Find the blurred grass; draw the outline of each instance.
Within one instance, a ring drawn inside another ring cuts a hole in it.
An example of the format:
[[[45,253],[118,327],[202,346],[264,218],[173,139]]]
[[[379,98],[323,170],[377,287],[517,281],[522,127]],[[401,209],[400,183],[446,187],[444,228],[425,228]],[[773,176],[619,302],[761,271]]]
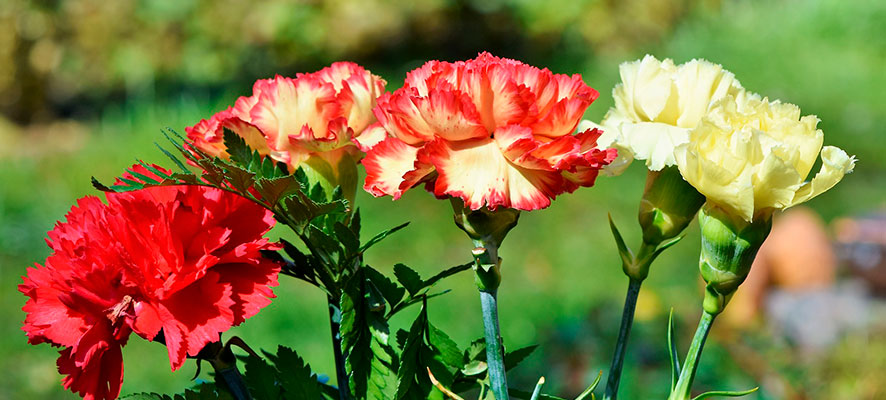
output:
[[[724,3],[723,7],[698,10],[681,20],[669,36],[595,54],[572,45],[562,58],[530,61],[564,73],[582,72],[586,82],[601,91],[601,98],[589,109],[587,117],[598,120],[612,103],[610,90],[618,80],[618,63],[650,53],[682,62],[699,56],[724,65],[750,90],[800,105],[804,113],[819,115],[827,144],[840,146],[861,159],[855,172],[834,189],[808,203],[827,220],[886,207],[886,150],[879,121],[886,119],[886,76],[882,73],[886,60],[886,2],[820,0]],[[561,197],[547,210],[522,214],[520,223],[502,247],[504,282],[500,295],[503,336],[509,349],[537,343],[544,345],[514,374],[513,383],[529,387],[539,375],[546,375],[550,393],[573,390],[570,381],[590,382],[599,370],[607,367],[626,284],[605,219],[610,213],[630,243],[637,243],[636,206],[644,183],[645,167],[636,163],[620,178],[600,177],[595,187]],[[249,87],[238,87],[220,96],[185,94],[161,101],[108,104],[97,119],[85,122],[85,135],[59,134],[48,124],[43,135],[18,135],[9,140],[0,165],[0,314],[7,323],[0,326],[0,399],[76,397],[61,390],[54,364],[56,352],[48,346],[29,346],[20,328],[24,298],[14,289],[27,266],[49,255],[42,238],[80,196],[97,193],[90,186],[90,176],[109,182],[137,158],[168,165],[153,143],[164,141],[158,130],[166,125],[180,131],[246,93]],[[668,390],[664,336],[667,308],[674,307],[683,337],[689,335],[697,319],[698,306],[696,265],[698,232],[693,224],[683,242],[664,254],[656,263],[646,287],[625,376],[624,399],[662,398]],[[470,260],[468,239],[452,224],[449,205],[415,189],[396,203],[361,192],[357,200],[364,217],[364,234],[369,235],[405,221],[413,221],[409,228],[375,247],[365,260],[387,274],[394,263],[403,262],[425,275]],[[233,332],[257,348],[272,348],[280,343],[297,349],[318,372],[333,372],[323,295],[305,284],[284,278],[276,293],[280,299]],[[829,359],[794,372],[778,369],[795,385],[833,388],[806,393],[810,399],[856,398],[871,399],[884,392],[876,374],[864,373],[864,365],[883,365],[886,350],[883,336],[870,338],[870,353],[849,344]],[[194,371],[193,363],[173,374],[161,346],[134,339],[126,347],[124,393],[140,391],[175,392],[186,386]],[[464,274],[445,281],[438,288],[453,291],[429,304],[431,319],[463,346],[481,334],[482,328],[472,275]],[[759,384],[742,372],[716,339],[704,358],[697,386],[738,389]],[[405,71],[423,62],[417,58],[409,65],[367,64],[398,87]],[[778,399],[766,387],[749,398]],[[408,313],[394,324],[402,328],[412,314]],[[828,382],[811,382],[813,375]],[[778,348],[767,339],[759,342]]]

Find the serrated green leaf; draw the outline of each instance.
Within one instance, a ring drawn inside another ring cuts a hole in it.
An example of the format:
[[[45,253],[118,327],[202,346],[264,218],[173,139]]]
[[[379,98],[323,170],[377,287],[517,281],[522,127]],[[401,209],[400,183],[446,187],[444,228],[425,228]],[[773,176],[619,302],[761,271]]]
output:
[[[247,193],[249,188],[252,187],[255,182],[255,174],[248,171],[239,166],[231,165],[225,167],[224,177],[231,186],[243,194]]]
[[[426,312],[424,307],[416,319],[413,323],[410,329],[401,354],[397,377],[398,381],[396,395],[397,400],[407,399],[412,400],[426,399],[432,387],[429,378],[424,379],[427,381],[424,385],[421,377],[428,377],[423,369],[421,361],[421,353],[423,341],[423,337],[427,324]]]
[[[333,226],[334,231],[336,236],[339,240],[345,247],[349,253],[353,254],[359,252],[360,244],[358,238],[354,234],[347,226],[340,222],[336,221]]]
[[[193,388],[186,390],[183,395],[184,400],[232,400],[233,398],[227,392],[223,391],[221,393],[217,393],[215,385],[207,383],[203,383]]]
[[[392,385],[394,352],[388,343],[389,337],[389,328],[381,313],[373,310],[370,304],[371,298],[363,268],[351,277],[344,289],[340,303],[342,319],[340,329],[342,340],[342,349],[345,359],[351,388],[355,396],[360,399],[387,399],[391,397],[388,388]]]
[[[281,398],[281,389],[277,384],[275,368],[268,364],[262,358],[252,355],[246,359],[245,368],[245,373],[243,377],[250,392],[254,398],[259,399],[277,400]]]
[[[509,370],[513,368],[531,354],[539,345],[531,345],[513,351],[511,352],[507,352],[504,357],[504,361],[505,369]]]
[[[321,399],[322,393],[318,380],[313,375],[309,365],[293,350],[283,346],[279,346],[274,360],[274,364],[279,374],[279,378],[283,387],[284,397],[288,399]]]
[[[439,359],[447,365],[456,369],[459,370],[464,367],[463,354],[454,341],[445,333],[431,324],[428,324],[428,327],[430,344],[440,355]]]
[[[121,400],[173,400],[172,396],[162,394],[142,392],[143,393],[138,393],[127,395],[120,397]]]
[[[401,287],[375,269],[368,266],[364,266],[363,269],[367,277],[375,286],[390,305],[392,307],[401,301],[406,291],[403,287]]]
[[[227,128],[223,128],[223,142],[227,152],[230,156],[231,161],[242,166],[248,166],[252,158],[253,149],[249,147],[243,138]]]
[[[423,281],[418,273],[405,265],[397,263],[394,267],[394,274],[399,282],[411,295],[415,295],[419,291],[425,287]]]
[[[485,338],[478,338],[480,339],[475,339],[465,351],[464,356],[465,364],[469,361],[475,360],[486,361],[486,349]]]
[[[261,178],[256,180],[254,184],[257,192],[260,194],[263,201],[272,206],[278,204],[280,200],[295,193],[300,191],[301,187],[299,183],[291,176],[284,176],[275,178]]]
[[[360,240],[361,224],[361,214],[359,209],[355,209],[347,227],[352,231],[359,241]]]

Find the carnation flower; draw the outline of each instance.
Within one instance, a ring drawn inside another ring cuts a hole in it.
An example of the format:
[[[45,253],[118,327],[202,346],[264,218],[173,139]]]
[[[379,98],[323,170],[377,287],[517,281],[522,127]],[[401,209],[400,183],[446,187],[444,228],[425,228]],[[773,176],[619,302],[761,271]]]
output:
[[[533,67],[514,60],[498,58],[483,52],[476,59],[455,63],[432,61],[408,74],[404,86],[393,93],[380,96],[375,112],[379,122],[360,143],[368,151],[363,163],[368,173],[364,188],[375,196],[389,195],[396,199],[405,191],[424,181],[436,196],[461,198],[469,209],[506,207],[521,210],[543,209],[560,193],[573,191],[581,186],[592,186],[600,168],[615,159],[615,149],[598,149],[595,143],[601,132],[594,129],[573,135],[581,115],[599,94],[584,83],[579,75],[568,76]]]
[[[668,166],[675,165],[674,149],[689,140],[689,130],[695,127],[713,104],[727,95],[738,96],[745,91],[733,74],[717,64],[698,59],[676,66],[671,59],[658,60],[649,54],[641,60],[620,64],[621,81],[613,90],[615,105],[607,114],[601,123],[607,132],[599,141],[604,146],[614,142],[618,147],[627,150],[622,156],[645,160],[648,168],[654,172]]]
[[[806,201],[831,188],[854,168],[855,159],[839,148],[831,146],[822,147],[823,133],[817,128],[818,118],[812,115],[802,116],[797,106],[752,96],[731,97],[727,96],[713,107],[697,128],[691,131],[689,141],[676,149],[676,161],[682,176],[706,198],[709,205],[716,206],[748,223],[759,218],[768,219],[772,212],[790,207]],[[820,153],[822,161],[821,169],[811,181],[805,181]]]
[[[27,314],[23,328],[32,344],[45,342],[62,347],[58,365],[65,387],[88,399],[112,399],[119,395],[123,375],[122,348],[132,331],[147,340],[154,340],[162,333],[172,368],[179,369],[187,356],[195,356],[208,343],[219,340],[219,334],[253,316],[274,297],[270,287],[277,285],[279,265],[262,257],[259,250],[277,248],[262,237],[275,223],[269,211],[246,199],[217,189],[193,186],[151,188],[132,192],[107,194],[108,204],[91,195],[80,199],[68,214],[66,222],[59,222],[49,234],[49,244],[53,251],[44,264],[29,269],[19,290],[29,298],[23,309]]]
[[[238,98],[234,106],[186,129],[187,136],[197,148],[213,156],[227,157],[223,140],[223,128],[230,129],[263,155],[269,155],[275,160],[286,163],[292,171],[313,157],[317,156],[331,161],[331,165],[336,166],[339,158],[346,154],[358,159],[362,156],[352,139],[360,135],[374,120],[372,112],[376,99],[384,90],[385,82],[358,65],[350,62],[338,62],[315,73],[299,74],[294,78],[280,76],[255,82],[252,96]]]

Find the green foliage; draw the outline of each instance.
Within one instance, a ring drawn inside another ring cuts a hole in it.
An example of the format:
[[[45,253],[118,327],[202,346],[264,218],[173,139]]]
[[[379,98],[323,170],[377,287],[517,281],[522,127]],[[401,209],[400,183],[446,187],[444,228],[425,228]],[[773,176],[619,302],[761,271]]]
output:
[[[280,345],[275,354],[264,352],[266,359],[253,355],[246,358],[244,379],[254,399],[276,399],[294,400],[301,399],[321,399],[330,392],[320,382],[307,363],[293,350]]]
[[[154,393],[137,393],[121,397],[121,400],[229,400],[232,398],[225,392],[218,392],[213,384],[203,383],[193,388],[187,390],[182,394],[169,395]]]
[[[384,299],[379,291],[375,289],[372,281],[365,277],[364,272],[371,269],[365,266],[351,278],[341,296],[341,306],[342,320],[340,330],[342,341],[342,351],[345,357],[351,391],[356,397],[362,399],[383,399],[390,398],[390,382],[395,370],[394,359],[396,355],[388,342],[389,334],[389,327],[384,315]]]
[[[165,172],[141,161],[138,163],[156,176],[149,176],[132,169],[127,170],[128,177],[120,177],[116,183],[110,186],[104,185],[93,178],[93,185],[99,190],[111,192],[124,192],[158,186],[187,185],[207,186],[234,193],[249,199],[272,211],[279,222],[286,224],[298,233],[303,233],[315,218],[345,214],[348,203],[339,196],[328,200],[319,185],[310,186],[303,173],[290,174],[285,164],[275,162],[269,157],[264,157],[249,147],[243,139],[229,130],[224,129],[224,142],[231,158],[225,159],[211,156],[197,148],[183,142],[183,138],[174,131],[168,130],[175,138],[164,133],[171,144],[185,159],[202,170],[199,174],[191,172],[178,157],[164,149],[164,153],[182,172]]]

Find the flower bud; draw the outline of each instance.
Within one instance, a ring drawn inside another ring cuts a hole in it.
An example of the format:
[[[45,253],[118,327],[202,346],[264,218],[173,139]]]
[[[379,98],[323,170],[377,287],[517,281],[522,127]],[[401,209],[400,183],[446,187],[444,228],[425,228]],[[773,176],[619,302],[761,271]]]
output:
[[[699,213],[702,241],[699,266],[701,274],[707,284],[704,302],[704,310],[715,315],[722,311],[737,288],[747,277],[757,252],[770,232],[772,223],[771,214],[749,222],[738,216],[727,213],[722,209],[707,203]]]
[[[705,201],[705,197],[683,179],[676,166],[668,166],[659,171],[649,171],[643,196],[640,203],[638,219],[643,231],[643,241],[654,248],[661,243],[678,235],[686,228]]]

